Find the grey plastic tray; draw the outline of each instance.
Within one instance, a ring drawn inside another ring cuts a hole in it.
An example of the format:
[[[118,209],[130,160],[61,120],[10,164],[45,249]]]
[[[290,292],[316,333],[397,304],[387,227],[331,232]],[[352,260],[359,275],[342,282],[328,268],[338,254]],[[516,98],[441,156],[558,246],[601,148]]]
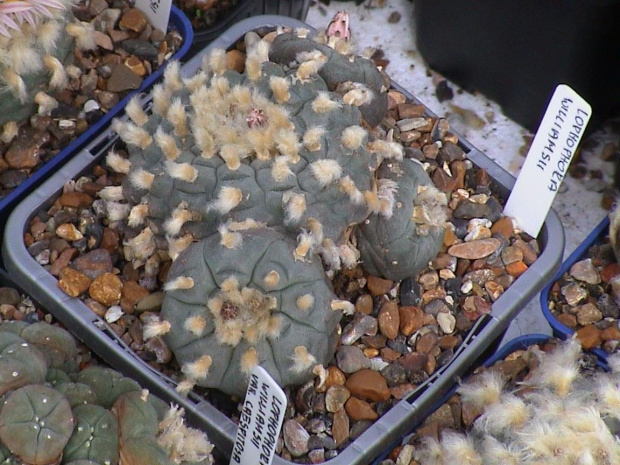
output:
[[[86,172],[98,161],[117,140],[116,134],[109,129],[95,139],[55,175],[22,202],[14,211],[7,223],[2,251],[6,267],[12,276],[27,291],[113,367],[133,377],[157,395],[186,409],[189,420],[206,431],[217,448],[229,454],[236,434],[236,424],[202,398],[192,393],[186,398],[175,392],[175,383],[154,370],[136,356],[116,334],[80,300],[71,298],[59,290],[56,279],[45,270],[29,255],[22,238],[31,218],[42,209],[49,207],[58,196],[67,180],[73,179]],[[542,249],[540,257],[492,306],[492,312],[479,319],[467,335],[451,360],[414,391],[388,411],[358,438],[327,464],[368,464],[394,441],[406,434],[452,386],[455,380],[459,377],[484,354],[528,301],[532,299],[555,273],[559,266],[564,248],[564,233],[557,214],[550,210],[538,239]],[[258,16],[239,22],[184,65],[181,72],[189,77],[201,66],[203,56],[213,48],[228,48],[248,31],[264,27],[282,26],[311,28],[303,22],[286,17],[272,16]],[[487,170],[503,195],[507,195],[514,184],[514,178],[481,152],[459,136],[461,146],[474,164]],[[276,456],[274,463],[282,465],[288,462]],[[147,94],[142,101],[146,107],[150,99]],[[394,87],[417,101],[399,86]]]

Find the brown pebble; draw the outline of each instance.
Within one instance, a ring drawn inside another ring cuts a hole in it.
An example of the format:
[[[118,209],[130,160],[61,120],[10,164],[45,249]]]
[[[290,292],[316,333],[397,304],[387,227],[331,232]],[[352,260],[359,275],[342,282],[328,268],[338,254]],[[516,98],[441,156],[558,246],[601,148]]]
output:
[[[417,387],[416,385],[408,383],[403,384],[399,385],[390,388],[390,393],[395,399],[400,400],[404,398],[408,394],[416,389]]]
[[[580,306],[575,307],[576,315],[578,323],[582,326],[587,326],[587,325],[596,323],[603,318],[602,312],[592,303],[586,303]]]
[[[350,397],[345,404],[345,410],[351,420],[355,421],[368,420],[375,420],[378,418],[378,414],[377,414],[369,403],[359,399],[355,397]],[[389,396],[389,390],[388,393]]]
[[[385,347],[380,350],[380,354],[383,360],[389,363],[394,361],[398,359],[401,355],[400,353],[388,347]]]
[[[346,387],[339,385],[334,385],[329,388],[326,392],[325,398],[325,402],[326,408],[328,412],[333,413],[342,410],[345,403],[350,397],[350,392]]]
[[[111,253],[116,252],[119,245],[119,241],[120,241],[118,232],[117,232],[107,227],[103,229],[102,238],[100,245],[100,248],[104,249]]]
[[[72,192],[64,193],[59,197],[58,202],[61,207],[67,207],[74,208],[79,210],[88,207],[92,204],[94,199],[90,195],[80,192]]]
[[[330,387],[337,385],[343,386],[346,381],[346,375],[336,366],[329,366],[327,369],[327,376],[326,380],[323,385],[319,389],[317,386],[316,391],[322,393],[326,392]],[[318,385],[318,379],[317,382]]]
[[[377,318],[380,331],[384,335],[389,339],[395,339],[398,335],[400,322],[398,304],[394,301],[388,301],[383,304],[380,310]]]
[[[341,410],[334,414],[332,426],[332,437],[338,447],[341,444],[349,438],[349,433],[350,423],[349,418],[345,410]]]
[[[610,264],[603,267],[600,273],[601,280],[605,283],[609,283],[612,279],[620,274],[620,265],[616,262]]]
[[[77,297],[88,290],[91,283],[91,279],[82,273],[69,267],[65,267],[61,271],[59,275],[58,285],[61,290],[71,297]]]
[[[226,68],[235,71],[239,73],[243,73],[245,68],[245,54],[237,49],[230,49],[226,54]]]
[[[495,302],[504,292],[504,287],[500,284],[495,281],[486,281],[484,284],[485,289],[489,295],[492,302]]]
[[[356,311],[364,314],[369,315],[372,313],[374,304],[372,296],[368,294],[362,294],[356,299],[355,306]]]
[[[399,312],[400,330],[403,335],[409,336],[422,327],[423,321],[423,311],[419,307],[411,306],[399,306]]]
[[[399,118],[402,119],[422,117],[425,115],[426,109],[424,105],[411,103],[398,103],[397,107]]]
[[[57,276],[60,274],[61,270],[68,266],[73,258],[77,254],[77,249],[73,248],[68,248],[63,250],[52,264],[49,271],[53,276]]]
[[[123,64],[117,64],[112,68],[112,73],[107,81],[106,88],[107,91],[116,93],[128,90],[138,89],[142,83],[142,78],[133,71],[127,66]]]
[[[617,326],[613,325],[609,327],[602,331],[601,336],[602,340],[605,341],[616,340],[620,340],[620,330]]]
[[[119,277],[111,273],[103,273],[93,280],[89,287],[89,293],[90,297],[108,307],[119,303],[121,296],[123,284]]]
[[[148,23],[146,16],[139,9],[135,8],[131,8],[125,12],[120,19],[119,26],[121,30],[128,30],[140,33],[144,30]]]
[[[371,401],[385,401],[389,399],[390,395],[386,380],[376,371],[369,369],[362,369],[352,374],[347,380],[345,385],[352,395],[362,399],[367,399]]]
[[[83,273],[93,280],[102,274],[111,272],[113,269],[112,256],[106,249],[94,249],[80,256],[73,261],[73,267],[77,270]]]
[[[488,238],[456,244],[447,249],[449,254],[458,258],[461,258],[473,260],[486,257],[496,251],[501,244],[500,240],[495,238]]]
[[[438,335],[433,332],[428,332],[417,339],[415,349],[418,353],[429,354],[433,348],[437,343],[438,339]]]
[[[102,318],[104,317],[108,309],[107,307],[100,303],[92,299],[88,298],[84,300],[84,302],[89,309],[98,316]]]
[[[566,313],[563,313],[559,315],[558,314],[557,318],[560,323],[568,327],[569,328],[573,329],[577,328],[577,319],[575,315],[570,314]]]
[[[520,239],[516,239],[512,245],[520,248],[523,254],[523,260],[526,265],[530,266],[537,259],[537,255],[535,251],[524,241]]]
[[[149,295],[149,291],[134,281],[125,281],[123,284],[121,296],[120,305],[124,312],[128,314],[132,314],[134,312],[136,303],[141,299]]]
[[[523,274],[528,268],[524,261],[520,260],[506,265],[506,271],[512,276],[516,278]]]
[[[413,352],[403,356],[399,359],[398,363],[405,368],[408,373],[414,373],[422,369],[426,363],[428,358],[426,354],[416,353],[418,352]]]
[[[491,232],[494,234],[500,234],[507,239],[508,239],[513,235],[514,229],[513,223],[511,217],[503,216],[494,223],[491,227]]]
[[[601,331],[595,325],[591,324],[577,330],[576,335],[581,343],[583,350],[591,349],[600,345],[602,341]]]
[[[440,337],[438,341],[437,342],[439,347],[444,350],[449,349],[455,348],[461,341],[461,339],[459,336],[451,335],[445,335],[441,337]]]
[[[393,285],[393,281],[370,275],[367,279],[367,287],[370,293],[374,296],[381,296],[387,294],[391,289]]]

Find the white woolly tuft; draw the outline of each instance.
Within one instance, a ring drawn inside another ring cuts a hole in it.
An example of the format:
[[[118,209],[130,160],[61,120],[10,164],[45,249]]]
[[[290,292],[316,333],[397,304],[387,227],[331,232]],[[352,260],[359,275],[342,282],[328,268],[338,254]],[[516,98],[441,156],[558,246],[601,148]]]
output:
[[[333,271],[339,271],[342,265],[340,257],[340,252],[338,248],[331,239],[327,238],[322,241],[322,242],[319,248],[318,252],[322,258],[324,264],[328,270]]]
[[[165,88],[162,84],[156,84],[153,88],[152,92],[153,112],[158,115],[162,116],[166,115],[167,112],[170,105],[171,95]]]
[[[223,159],[227,166],[231,171],[235,171],[239,168],[241,164],[240,147],[236,145],[228,144],[221,148],[219,153],[221,158]]]
[[[187,234],[179,238],[167,237],[168,245],[168,254],[171,258],[174,261],[182,251],[192,244],[193,240],[193,236],[191,234]]]
[[[94,39],[94,27],[90,23],[79,21],[68,24],[65,29],[68,34],[74,37],[77,50],[93,50],[97,48],[97,45]]]
[[[258,352],[255,347],[250,347],[244,353],[241,358],[240,363],[240,370],[245,376],[249,376],[254,368],[258,365],[259,361],[258,356]]]
[[[315,299],[313,295],[311,294],[306,294],[299,296],[296,300],[296,305],[299,310],[306,311],[310,309],[314,304],[315,303]]]
[[[181,370],[189,379],[196,380],[204,379],[208,374],[210,368],[212,364],[212,358],[208,355],[203,355],[203,356],[194,361],[195,362],[188,363],[182,366]]]
[[[227,69],[227,61],[226,54],[225,50],[221,49],[214,49],[210,54],[208,58],[208,69],[216,75],[220,75],[224,73]]]
[[[475,450],[473,440],[471,437],[451,432],[444,432],[441,439],[441,445],[445,453],[446,463],[453,465],[483,465],[482,459],[479,453]]]
[[[136,227],[143,224],[149,212],[148,204],[139,204],[132,207],[128,217],[128,226],[132,227]]]
[[[144,150],[154,141],[147,131],[142,128],[131,123],[126,123],[116,118],[112,121],[112,128],[121,138],[124,142],[128,144]]]
[[[58,107],[58,101],[41,90],[35,95],[34,102],[39,106],[37,111],[39,115],[44,115],[49,116],[54,109]]]
[[[164,85],[167,91],[171,93],[177,92],[183,89],[183,82],[180,76],[180,66],[178,61],[175,60],[168,63],[164,70],[163,77],[164,75]]]
[[[193,316],[186,319],[183,325],[184,329],[188,331],[197,336],[201,336],[206,328],[207,322],[204,317],[197,315],[199,316]]]
[[[209,205],[208,209],[217,211],[221,214],[225,214],[229,212],[240,204],[243,198],[243,194],[241,189],[230,186],[223,186],[218,193],[217,198]]]
[[[169,281],[164,284],[164,291],[168,292],[178,290],[186,290],[190,289],[194,287],[194,280],[190,277],[181,276]]]
[[[345,269],[351,269],[358,265],[359,258],[360,252],[352,246],[348,244],[342,244],[338,246],[339,254],[342,264]]]
[[[302,231],[297,237],[297,246],[293,253],[294,259],[296,261],[305,261],[308,254],[312,249],[315,244],[313,239],[309,233]]]
[[[131,167],[131,163],[128,159],[124,158],[117,153],[111,150],[106,156],[106,162],[109,167],[117,173],[128,174]]]
[[[192,124],[192,128],[197,147],[201,150],[201,157],[206,159],[210,158],[214,156],[216,152],[215,147],[215,142],[213,136],[207,128],[201,127],[197,125],[196,119]]]
[[[270,87],[274,95],[276,102],[280,104],[288,102],[290,98],[290,85],[289,80],[285,77],[276,76],[272,76],[269,81]]]
[[[182,379],[177,385],[175,389],[175,390],[181,394],[186,395],[193,389],[196,383],[192,380],[188,379]]]
[[[143,327],[143,339],[146,340],[166,334],[170,332],[171,326],[168,321],[160,321],[153,319],[145,324]]]
[[[250,218],[248,218],[242,221],[231,221],[227,222],[227,226],[230,231],[242,231],[256,229],[260,229],[266,227],[266,223],[260,222]]]
[[[162,151],[167,159],[167,160],[172,161],[176,160],[180,154],[180,150],[177,146],[174,137],[164,132],[164,131],[160,125],[156,131],[154,135],[155,142]]]
[[[366,130],[360,126],[355,125],[347,127],[343,130],[341,139],[344,146],[349,149],[354,150],[358,149],[364,144],[368,134]]]
[[[57,42],[60,37],[61,31],[61,23],[54,21],[46,21],[37,25],[37,35],[36,39],[38,44],[46,54],[52,53],[55,50]]]
[[[336,160],[322,159],[309,164],[314,177],[323,188],[327,186],[341,177],[342,173],[342,168]]]
[[[296,346],[292,358],[293,364],[290,370],[297,374],[302,373],[306,371],[315,366],[317,362],[315,357],[311,354],[305,346]]]
[[[367,144],[367,148],[373,153],[377,153],[381,156],[386,159],[391,159],[402,160],[404,154],[404,150],[403,146],[398,143],[385,141],[386,140],[377,139]]]
[[[276,132],[274,139],[277,149],[281,154],[289,157],[292,163],[296,163],[299,159],[299,155],[300,143],[297,135],[293,130],[281,129]]]
[[[364,203],[364,196],[361,191],[357,188],[353,180],[352,180],[348,175],[340,179],[339,184],[341,191],[345,193],[349,198],[352,204],[356,205],[360,205]]]
[[[483,430],[488,434],[496,435],[500,435],[513,430],[518,430],[529,420],[530,414],[530,410],[523,400],[513,394],[506,393],[501,396],[499,402],[486,407],[484,412],[475,422],[476,427]]]
[[[467,382],[462,384],[458,387],[457,392],[461,397],[462,404],[471,406],[477,411],[481,411],[489,406],[499,402],[504,382],[501,373],[493,370],[488,370],[473,378]]]
[[[349,301],[345,300],[332,300],[330,306],[332,310],[337,311],[342,311],[345,315],[350,316],[355,313],[355,307],[353,303]]]
[[[262,74],[261,62],[259,60],[256,56],[252,56],[248,55],[245,61],[245,71],[248,78],[252,81],[256,81],[261,78]]]
[[[321,91],[317,93],[317,97],[313,101],[311,105],[313,110],[317,113],[325,113],[339,109],[341,107],[341,103],[331,99],[329,92],[325,91]]]
[[[560,397],[566,397],[569,393],[573,384],[579,376],[579,366],[578,361],[581,355],[581,347],[578,338],[573,338],[566,341],[554,351],[544,356],[539,367],[527,382],[527,384],[534,383],[537,385],[550,388]]]
[[[166,114],[166,118],[172,123],[174,130],[175,135],[182,137],[186,136],[189,132],[187,122],[187,116],[186,109],[184,105],[181,100],[177,98],[173,100]]]
[[[103,199],[109,201],[119,201],[124,200],[123,190],[122,186],[106,186],[97,193],[98,196]]]
[[[6,122],[2,128],[2,133],[0,136],[0,140],[6,144],[9,144],[18,134],[19,128],[16,122],[12,121],[8,121],[10,122]]]
[[[348,105],[359,106],[365,105],[371,102],[374,96],[372,91],[366,87],[361,84],[356,83],[355,88],[351,90],[344,94],[343,98],[343,102]]]
[[[43,66],[43,63],[39,54],[30,44],[27,40],[14,40],[10,46],[9,51],[2,54],[6,56],[2,60],[6,62],[5,68],[14,72],[19,75],[35,72],[41,70]]]
[[[620,373],[620,353],[616,351],[616,353],[609,355],[607,359],[607,362],[613,374],[617,374]],[[610,239],[611,241],[611,237],[610,235]]]
[[[129,174],[129,181],[131,185],[139,189],[148,190],[151,186],[154,181],[155,175],[141,168],[139,168]]]
[[[4,70],[4,76],[3,76],[7,86],[11,89],[12,93],[16,94],[18,98],[21,103],[25,103],[28,99],[28,95],[25,83],[21,77],[11,69]]]
[[[223,224],[218,227],[218,231],[221,237],[220,244],[228,249],[237,249],[241,247],[243,240],[242,235],[238,232],[233,232],[229,230],[228,225]]]
[[[385,219],[390,219],[392,216],[395,203],[395,196],[398,190],[398,183],[394,180],[382,178],[377,181],[377,195],[381,204],[379,212]]]
[[[363,192],[364,201],[366,204],[369,212],[376,214],[381,211],[381,203],[377,193],[369,190]]]
[[[129,101],[125,107],[125,111],[132,121],[134,123],[138,126],[143,126],[148,120],[148,116],[144,111],[142,107],[140,98],[138,95],[134,95]]]
[[[263,283],[266,287],[273,288],[277,286],[280,280],[280,276],[278,272],[275,270],[271,270],[270,272],[265,275],[263,279]]]
[[[483,463],[488,464],[515,465],[520,465],[525,462],[524,458],[517,447],[513,446],[506,446],[492,436],[486,436],[483,440],[482,455]]]
[[[166,173],[172,178],[191,183],[197,179],[198,175],[198,170],[188,163],[178,163],[168,160],[165,164]]]
[[[189,78],[184,78],[182,81],[184,86],[192,93],[198,89],[206,85],[208,77],[204,71],[200,71],[200,72],[193,76]]]
[[[305,195],[298,193],[285,193],[282,198],[285,205],[285,224],[296,224],[300,221],[304,214],[307,208],[306,203]]]
[[[172,211],[171,217],[166,220],[163,227],[167,234],[171,236],[175,236],[179,234],[182,228],[185,223],[191,220],[192,216],[191,212],[187,209],[186,209],[184,204],[180,204],[179,206]]]
[[[305,148],[312,152],[317,151],[321,149],[321,143],[322,139],[326,132],[326,128],[315,126],[310,128],[304,133],[302,141]]]
[[[68,83],[68,79],[67,74],[63,65],[57,58],[50,55],[45,55],[43,58],[43,62],[45,66],[51,74],[51,76],[49,84],[52,89],[56,89],[60,90],[66,88]]]
[[[414,200],[414,220],[418,223],[428,228],[443,228],[448,220],[446,211],[447,201],[447,195],[432,185],[420,186],[418,190],[418,194]]]
[[[284,156],[277,156],[273,161],[272,165],[271,174],[274,181],[279,182],[283,182],[290,178],[290,177],[294,177],[294,172],[289,168],[290,157]]]
[[[327,57],[319,51],[315,51],[311,52],[303,52],[298,55],[302,55],[302,58],[308,59],[299,64],[296,74],[296,77],[302,82],[306,81],[315,76],[327,61]]]

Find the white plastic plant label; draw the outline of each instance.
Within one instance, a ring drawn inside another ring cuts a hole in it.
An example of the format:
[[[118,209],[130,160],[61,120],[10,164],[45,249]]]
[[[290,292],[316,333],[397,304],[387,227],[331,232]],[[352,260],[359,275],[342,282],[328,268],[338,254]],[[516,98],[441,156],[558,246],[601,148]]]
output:
[[[172,0],[135,0],[135,7],[144,13],[153,27],[158,29],[166,34],[168,28],[170,13],[172,4]]]
[[[272,463],[280,430],[283,422],[287,401],[285,393],[267,372],[268,371],[257,365],[252,371],[244,403],[240,415],[240,419],[229,465],[268,465]]]
[[[504,214],[515,219],[518,228],[534,237],[538,235],[553,201],[591,116],[591,106],[569,86],[560,83],[556,88],[526,157],[525,161],[504,209]]]

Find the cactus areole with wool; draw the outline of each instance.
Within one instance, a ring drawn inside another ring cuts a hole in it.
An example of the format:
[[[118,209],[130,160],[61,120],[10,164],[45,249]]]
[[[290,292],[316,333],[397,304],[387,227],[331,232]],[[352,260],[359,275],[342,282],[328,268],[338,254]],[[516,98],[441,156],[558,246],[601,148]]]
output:
[[[346,39],[320,34],[312,39],[285,32],[270,43],[251,33],[245,36],[247,55],[243,74],[226,68],[226,51],[216,49],[205,59],[202,71],[190,78],[181,79],[178,63],[171,63],[164,72],[164,82],[153,89],[152,111],[146,112],[135,97],[126,108],[130,122],[115,122],[113,127],[128,146],[129,160],[112,150],[106,160],[114,171],[126,174],[123,186],[106,188],[99,193],[109,210],[136,232],[125,244],[125,257],[139,267],[164,247],[174,262],[169,272],[161,317],[145,324],[145,338],[164,336],[185,374],[177,389],[187,391],[197,384],[237,395],[244,394],[251,369],[260,363],[282,386],[306,382],[315,375],[325,376],[325,367],[334,355],[341,313],[354,311],[353,303],[336,299],[328,279],[338,270],[368,265],[367,271],[399,280],[423,269],[438,252],[443,237],[446,197],[433,186],[422,165],[403,158],[404,148],[376,127],[386,117],[389,80],[370,60],[351,54]]]

